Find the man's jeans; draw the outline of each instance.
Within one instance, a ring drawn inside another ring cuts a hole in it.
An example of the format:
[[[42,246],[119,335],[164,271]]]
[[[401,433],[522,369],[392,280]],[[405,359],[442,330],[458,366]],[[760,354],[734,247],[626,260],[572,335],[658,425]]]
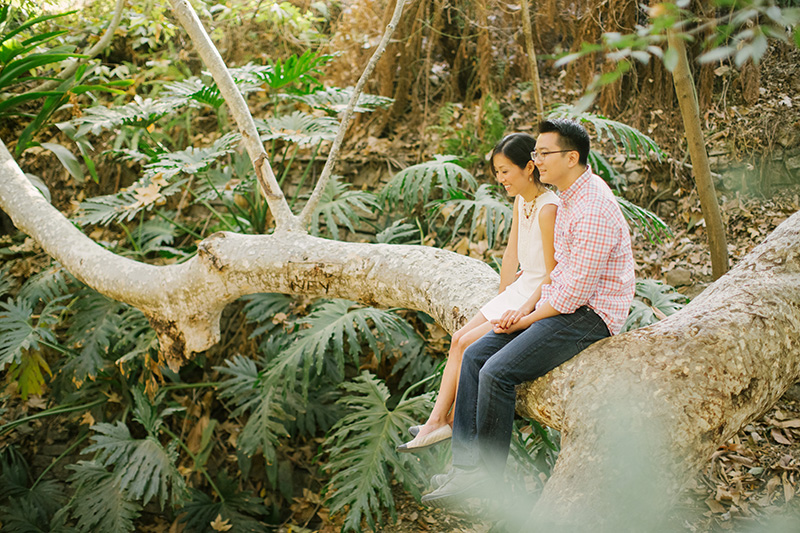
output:
[[[610,335],[606,324],[593,310],[585,306],[570,314],[563,314],[537,321],[525,330],[509,334],[488,333],[469,347],[464,353],[457,394],[452,444],[453,466],[464,469],[486,468],[496,475],[502,474],[508,455],[515,409],[516,385],[539,378],[571,358],[594,342]]]

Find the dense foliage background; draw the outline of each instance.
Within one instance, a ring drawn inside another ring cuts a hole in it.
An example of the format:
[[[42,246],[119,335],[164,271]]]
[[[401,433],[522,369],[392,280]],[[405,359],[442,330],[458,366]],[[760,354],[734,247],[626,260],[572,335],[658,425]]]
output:
[[[312,300],[277,294],[250,294],[225,309],[221,342],[174,373],[162,364],[154,331],[141,311],[94,292],[62,269],[31,240],[7,224],[0,240],[0,363],[5,377],[0,396],[0,522],[4,531],[261,531],[291,523],[296,531],[329,527],[358,530],[396,521],[396,498],[418,497],[431,472],[445,469],[447,449],[416,455],[395,454],[394,447],[407,439],[406,429],[428,415],[449,336],[424,313],[400,309],[377,309],[342,300]],[[192,258],[200,241],[215,232],[269,233],[272,220],[220,93],[162,1],[147,0],[126,6],[109,47],[70,76],[42,86],[102,35],[114,9],[113,1],[96,1],[66,13],[56,6],[17,2],[0,10],[0,135],[44,194],[92,238],[117,254],[160,266]],[[439,246],[498,265],[510,226],[511,204],[488,176],[485,156],[504,133],[532,129],[529,79],[516,6],[491,2],[458,3],[412,1],[396,38],[358,104],[359,117],[351,127],[344,156],[313,217],[310,233],[334,239]],[[318,2],[241,1],[222,4],[197,0],[194,4],[248,102],[290,206],[301,207],[318,175],[359,71],[381,33],[389,10],[382,1]],[[679,197],[663,198],[662,185],[692,188],[675,129],[678,121],[670,78],[659,62],[632,64],[597,87],[591,73],[607,69],[585,54],[562,69],[554,58],[603,32],[631,29],[643,16],[639,7],[626,4],[619,18],[585,21],[578,12],[558,19],[556,6],[545,3],[537,9],[536,44],[542,50],[548,113],[577,116],[592,130],[597,142],[591,165],[614,187],[638,244],[673,246],[690,230],[702,236],[702,224],[690,218],[676,238],[659,216],[674,216]],[[515,426],[510,475],[513,486],[535,498],[558,454],[558,433],[521,418]],[[660,266],[644,260],[628,328],[643,326],[678,310],[688,299],[661,281]],[[729,70],[719,74],[708,64],[698,68],[700,102],[730,87],[734,60],[716,59]],[[596,91],[596,108],[581,115],[566,107],[587,88]],[[751,61],[735,80],[745,88],[760,67]],[[724,121],[725,101],[705,118]],[[751,141],[733,140],[733,149],[752,148]]]

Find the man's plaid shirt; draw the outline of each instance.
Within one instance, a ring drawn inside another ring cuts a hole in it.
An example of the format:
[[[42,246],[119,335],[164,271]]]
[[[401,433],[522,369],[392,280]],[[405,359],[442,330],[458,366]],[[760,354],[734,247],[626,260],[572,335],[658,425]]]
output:
[[[550,275],[551,284],[543,286],[541,301],[547,301],[562,314],[572,313],[581,306],[588,305],[604,320],[611,334],[619,333],[627,317],[635,289],[635,276],[629,228],[608,185],[587,166],[587,170],[566,190],[560,193],[561,203],[556,219],[554,235],[555,258],[558,263]]]

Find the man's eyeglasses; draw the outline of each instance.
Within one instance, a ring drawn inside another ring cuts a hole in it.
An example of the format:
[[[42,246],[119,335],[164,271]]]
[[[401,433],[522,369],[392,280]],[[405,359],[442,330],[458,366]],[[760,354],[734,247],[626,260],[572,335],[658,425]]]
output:
[[[535,150],[531,152],[531,158],[534,162],[538,160],[543,161],[545,157],[551,154],[557,153],[561,153],[570,152],[576,150],[568,150],[550,151],[546,151],[538,152]]]

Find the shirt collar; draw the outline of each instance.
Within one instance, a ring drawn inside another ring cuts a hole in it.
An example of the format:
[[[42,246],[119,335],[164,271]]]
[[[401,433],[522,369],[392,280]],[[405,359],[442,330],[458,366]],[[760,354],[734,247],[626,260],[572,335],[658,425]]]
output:
[[[590,166],[587,163],[586,169],[569,188],[563,191],[559,191],[560,198],[564,207],[568,207],[576,198],[583,187],[589,180],[593,173]]]

